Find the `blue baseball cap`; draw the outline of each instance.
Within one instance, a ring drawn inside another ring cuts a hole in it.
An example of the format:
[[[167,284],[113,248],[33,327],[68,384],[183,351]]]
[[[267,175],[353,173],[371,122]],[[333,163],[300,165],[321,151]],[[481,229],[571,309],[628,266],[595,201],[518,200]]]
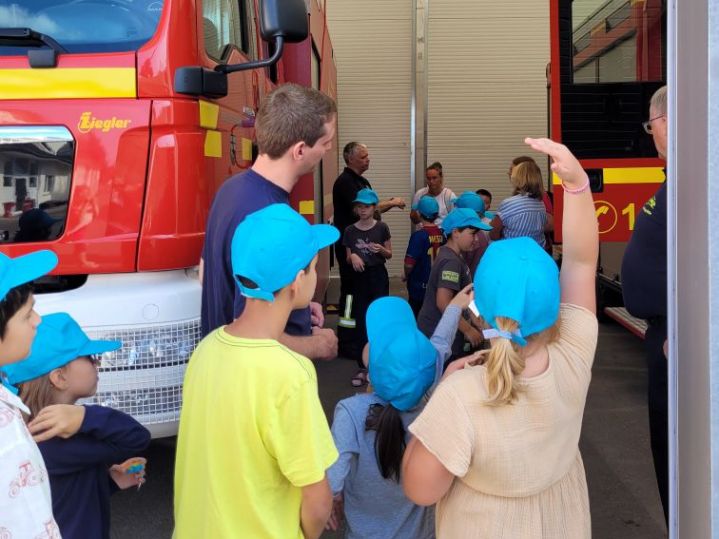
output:
[[[482,257],[474,277],[475,305],[480,314],[489,325],[498,330],[496,317],[505,317],[516,321],[519,327],[516,333],[499,336],[510,338],[522,346],[526,345],[526,338],[550,327],[555,323],[559,315],[560,297],[559,272],[556,262],[533,239],[525,237],[497,241],[491,243]]]
[[[454,229],[461,228],[470,227],[482,230],[492,230],[491,226],[481,221],[476,212],[468,208],[455,208],[446,216],[440,225],[446,236],[449,236]]]
[[[356,198],[352,202],[355,203],[370,205],[377,205],[379,202],[379,198],[376,192],[369,188],[364,188],[358,191]]]
[[[340,232],[332,225],[310,225],[306,219],[286,204],[273,204],[249,215],[239,224],[234,233],[231,245],[231,258],[233,275],[242,294],[247,297],[273,302],[276,292],[293,282],[299,271],[307,267],[319,251],[337,241]],[[241,283],[239,277],[247,278],[256,284],[258,288],[248,288]]]
[[[0,253],[0,300],[4,299],[10,290],[16,287],[32,281],[48,273],[54,269],[58,262],[57,254],[49,250],[40,250],[21,256],[11,258],[4,254]]]
[[[420,198],[418,202],[412,206],[412,210],[416,210],[424,217],[428,219],[436,217],[439,212],[439,205],[435,198],[430,196],[425,195]]]
[[[472,191],[465,191],[458,197],[453,200],[454,206],[456,208],[468,208],[478,213],[483,216],[485,211],[485,204],[483,199],[479,195]]]
[[[369,376],[375,393],[401,412],[414,408],[435,380],[437,352],[430,341],[417,327],[411,308],[405,300],[399,297],[387,296],[375,300],[367,309],[366,322],[369,345]]]
[[[32,345],[30,355],[25,359],[19,362],[3,366],[2,370],[8,383],[14,386],[40,377],[80,357],[118,350],[122,345],[121,341],[93,340],[88,337],[78,324],[69,314],[60,312],[43,316]]]

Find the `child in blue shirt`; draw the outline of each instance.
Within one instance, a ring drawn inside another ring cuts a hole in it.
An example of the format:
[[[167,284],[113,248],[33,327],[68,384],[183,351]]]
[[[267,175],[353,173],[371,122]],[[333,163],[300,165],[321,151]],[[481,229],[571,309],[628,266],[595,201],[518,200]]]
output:
[[[416,318],[423,303],[432,263],[440,246],[444,243],[444,236],[439,226],[434,223],[439,213],[439,205],[434,197],[424,196],[411,208],[418,212],[421,228],[411,234],[404,261],[404,274],[403,279],[407,282],[408,296],[409,303]]]
[[[98,380],[96,355],[121,348],[120,341],[91,340],[67,313],[56,313],[43,316],[29,357],[23,361],[3,367],[8,383],[19,388],[19,395],[30,410],[29,428],[34,433],[49,473],[53,513],[64,539],[107,539],[110,535],[110,495],[115,491],[144,483],[144,459],[132,458],[146,448],[150,441],[150,432],[128,415],[108,407],[75,405],[76,400],[94,395]]]
[[[374,392],[359,394],[339,402],[335,410],[332,432],[340,457],[327,472],[336,503],[328,529],[338,529],[342,505],[346,520],[345,539],[382,539],[390,537],[397,539],[429,539],[434,537],[434,508],[415,505],[405,497],[400,482],[400,466],[407,439],[406,429],[422,409],[426,392],[439,381],[445,360],[451,355],[451,347],[462,310],[473,300],[473,294],[470,285],[456,295],[448,306],[431,340],[418,331],[410,306],[403,299],[391,296],[378,299],[371,304],[367,313],[367,328],[369,339],[369,376]],[[477,356],[471,356],[451,366],[454,371]]]

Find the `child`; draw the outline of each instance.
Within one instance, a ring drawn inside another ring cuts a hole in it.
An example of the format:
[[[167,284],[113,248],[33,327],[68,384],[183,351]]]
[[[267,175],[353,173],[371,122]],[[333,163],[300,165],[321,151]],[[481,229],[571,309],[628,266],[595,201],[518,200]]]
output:
[[[436,379],[436,374],[451,353],[451,346],[462,310],[468,306],[473,296],[470,286],[457,294],[448,307],[430,342],[418,329],[408,302],[398,297],[384,297],[372,302],[367,313],[367,329],[369,337],[369,376],[374,392],[358,394],[339,402],[335,410],[332,433],[341,456],[328,472],[330,485],[337,501],[329,527],[337,530],[342,504],[346,520],[345,539],[382,539],[390,537],[398,539],[429,539],[434,537],[433,510],[415,505],[404,496],[400,483],[400,465],[406,442],[406,429],[422,408],[424,395]]]
[[[374,299],[389,295],[389,279],[385,264],[392,256],[391,236],[387,224],[374,218],[376,208],[379,201],[378,195],[371,189],[365,188],[359,191],[354,201],[355,211],[359,217],[359,221],[347,227],[343,236],[343,243],[346,249],[347,260],[353,270],[354,294],[350,300],[352,317],[355,321],[355,334],[357,338],[351,341],[357,345],[357,350],[350,351],[358,363],[360,369],[352,379],[352,386],[359,387],[366,384],[366,372],[361,361],[361,351],[367,341],[365,318],[368,306]]]
[[[485,205],[485,211],[489,211],[491,207],[492,197],[492,193],[488,190],[483,188],[479,188],[476,192],[482,199]]]
[[[21,413],[30,413],[19,398],[5,387],[6,382],[0,371],[3,383],[0,387],[0,476],[5,484],[0,493],[0,537],[38,537],[59,538],[60,534],[52,514],[51,494],[45,466],[42,457],[25,424]],[[52,251],[43,250],[15,258],[10,258],[0,252],[0,368],[21,360],[28,356],[41,317],[34,311],[34,299],[30,282],[51,271],[57,264],[58,258]]]
[[[114,491],[140,485],[144,482],[144,468],[135,474],[125,473],[126,461],[146,448],[150,441],[150,433],[129,415],[108,407],[93,405],[75,405],[76,400],[95,395],[98,379],[96,355],[121,348],[120,341],[90,340],[73,318],[64,312],[43,316],[29,357],[23,361],[3,367],[8,383],[18,387],[20,397],[30,410],[30,428],[34,433],[48,470],[53,503],[53,512],[63,538],[68,539],[101,538],[108,539],[110,535],[110,496]],[[70,425],[56,437],[55,432],[62,425]]]
[[[472,249],[475,234],[480,230],[487,230],[489,226],[481,222],[474,211],[464,208],[456,208],[446,217],[441,226],[447,238],[447,243],[440,248],[431,270],[424,301],[417,320],[418,327],[427,337],[432,335],[445,309],[455,295],[472,281],[470,270],[461,254]],[[479,326],[479,322],[475,317],[468,320],[461,319],[459,323],[459,331],[456,336],[452,347],[453,357],[457,358],[465,352],[464,340],[467,340],[473,349],[479,347],[483,339]]]
[[[414,436],[406,448],[402,470],[404,491],[410,499],[421,505],[436,504],[437,537],[512,539],[535,537],[587,539],[592,535],[586,478],[578,445],[598,332],[595,295],[595,276],[598,253],[597,222],[587,174],[566,147],[546,139],[525,139],[533,149],[549,154],[553,160],[552,169],[562,180],[565,189],[563,223],[564,257],[560,275],[555,263],[534,240],[525,237],[496,242],[487,249],[475,276],[475,304],[483,318],[495,329],[485,363],[456,372],[440,383],[422,413],[409,428]]]
[[[330,514],[332,499],[325,473],[338,456],[319,400],[316,373],[311,361],[278,343],[292,310],[307,307],[313,296],[317,279],[316,268],[318,251],[334,243],[340,233],[330,225],[312,225],[286,204],[273,204],[247,216],[235,230],[231,246],[232,271],[246,302],[245,310],[233,323],[216,329],[201,341],[190,360],[185,376],[175,471],[175,535],[177,539],[208,537],[274,537],[286,539],[318,539]]]
[[[423,196],[413,208],[419,214],[421,228],[411,234],[404,262],[404,273],[403,278],[407,283],[409,303],[416,318],[422,305],[431,268],[432,262],[435,258],[438,250],[444,241],[444,237],[439,227],[434,224],[439,211],[439,205],[433,197]]]
[[[471,250],[463,253],[462,254],[469,267],[471,276],[474,274],[481,258],[490,243],[488,232],[484,231],[475,234],[473,244]],[[488,224],[492,221],[486,216],[484,199],[472,191],[463,192],[454,202],[456,208],[467,208],[476,212],[481,221],[491,227],[492,226]]]

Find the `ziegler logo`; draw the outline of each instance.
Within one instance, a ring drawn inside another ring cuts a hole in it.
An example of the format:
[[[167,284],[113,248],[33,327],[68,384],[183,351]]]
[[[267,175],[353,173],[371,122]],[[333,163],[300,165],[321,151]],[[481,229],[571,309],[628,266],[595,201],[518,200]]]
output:
[[[132,121],[128,119],[119,119],[114,116],[110,119],[105,119],[103,120],[93,116],[91,112],[83,112],[78,123],[78,130],[82,133],[87,133],[94,129],[99,130],[106,133],[113,129],[127,128]]]

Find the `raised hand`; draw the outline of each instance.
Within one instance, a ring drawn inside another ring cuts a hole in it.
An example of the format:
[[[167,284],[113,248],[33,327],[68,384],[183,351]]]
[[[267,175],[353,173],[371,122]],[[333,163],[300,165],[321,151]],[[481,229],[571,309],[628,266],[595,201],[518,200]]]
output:
[[[574,189],[584,186],[588,180],[588,176],[576,158],[565,145],[553,141],[547,138],[540,138],[536,139],[528,137],[523,141],[533,149],[551,157],[552,161],[551,170],[559,176],[566,187],[570,189]]]

